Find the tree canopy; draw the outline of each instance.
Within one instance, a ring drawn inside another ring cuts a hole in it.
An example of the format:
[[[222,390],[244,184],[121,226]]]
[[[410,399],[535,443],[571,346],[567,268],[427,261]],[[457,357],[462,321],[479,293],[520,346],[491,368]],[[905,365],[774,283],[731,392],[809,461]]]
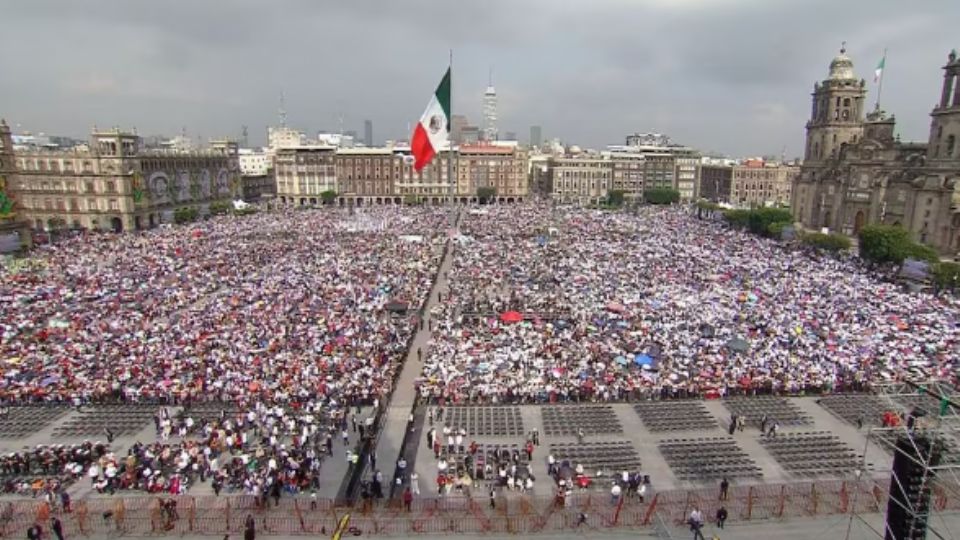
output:
[[[908,231],[902,227],[876,224],[863,227],[859,234],[859,248],[860,256],[865,260],[875,263],[887,263],[902,264],[905,259],[914,259],[935,262],[939,260],[936,251],[929,247],[913,241]]]
[[[677,203],[680,199],[680,192],[674,189],[668,188],[652,188],[644,191],[644,200],[648,203],[658,205],[663,205]]]

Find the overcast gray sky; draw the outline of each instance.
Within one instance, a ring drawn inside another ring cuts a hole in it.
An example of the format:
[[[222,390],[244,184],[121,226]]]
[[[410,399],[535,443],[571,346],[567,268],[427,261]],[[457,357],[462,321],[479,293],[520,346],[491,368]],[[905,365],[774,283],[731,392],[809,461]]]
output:
[[[874,101],[873,70],[885,46],[889,51],[882,103],[896,115],[903,139],[926,139],[929,111],[939,96],[942,65],[950,48],[960,47],[960,2],[953,0],[444,0],[80,1],[4,0],[0,36],[0,115],[22,130],[86,137],[91,125],[137,127],[140,134],[177,134],[184,125],[191,136],[239,136],[241,125],[248,125],[252,143],[263,143],[266,125],[276,123],[279,91],[285,90],[289,124],[310,132],[339,129],[341,114],[346,128],[362,132],[364,118],[374,120],[375,139],[406,138],[407,124],[418,119],[454,50],[453,109],[479,124],[481,98],[491,64],[500,100],[500,129],[527,138],[530,124],[542,124],[544,136],[592,147],[621,143],[625,133],[656,130],[698,148],[742,155],[800,153],[813,82],[823,78],[843,39],[861,77],[867,78]]]

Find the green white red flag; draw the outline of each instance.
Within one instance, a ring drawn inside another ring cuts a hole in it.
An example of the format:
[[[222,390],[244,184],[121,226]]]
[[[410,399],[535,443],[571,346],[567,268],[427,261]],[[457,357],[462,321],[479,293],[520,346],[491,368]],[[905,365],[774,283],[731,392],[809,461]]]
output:
[[[447,144],[449,138],[450,120],[451,72],[448,68],[413,133],[411,140],[411,151],[414,157],[414,169],[419,172],[432,161],[433,156]]]

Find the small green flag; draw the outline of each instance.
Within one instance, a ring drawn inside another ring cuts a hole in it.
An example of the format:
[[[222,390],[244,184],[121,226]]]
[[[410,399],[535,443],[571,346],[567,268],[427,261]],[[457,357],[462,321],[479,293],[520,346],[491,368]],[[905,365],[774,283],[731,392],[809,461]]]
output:
[[[875,70],[875,74],[874,83],[876,83],[881,79],[883,71],[885,67],[885,55],[879,62]]]

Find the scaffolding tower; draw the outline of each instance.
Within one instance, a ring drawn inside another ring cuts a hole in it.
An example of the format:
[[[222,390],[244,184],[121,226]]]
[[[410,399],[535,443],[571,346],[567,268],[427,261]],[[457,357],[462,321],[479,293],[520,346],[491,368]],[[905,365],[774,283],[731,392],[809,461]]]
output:
[[[897,507],[909,517],[910,523],[923,523],[924,530],[913,530],[908,538],[924,538],[928,532],[937,538],[954,538],[941,512],[944,506],[937,501],[960,500],[960,448],[957,443],[960,432],[960,395],[955,388],[943,381],[933,380],[893,382],[873,386],[874,390],[887,410],[900,415],[896,425],[869,428],[866,444],[872,443],[894,455],[895,464],[898,454],[911,463],[914,471],[919,471],[919,478],[903,478],[893,466],[890,479],[893,490],[904,489],[912,482],[919,480],[919,493],[930,492],[927,505],[901,501],[891,492],[888,497],[888,511]],[[895,538],[885,518],[883,532],[866,525],[882,538]],[[853,522],[857,519],[866,524],[856,513],[856,505],[853,505],[847,532],[848,539]]]

